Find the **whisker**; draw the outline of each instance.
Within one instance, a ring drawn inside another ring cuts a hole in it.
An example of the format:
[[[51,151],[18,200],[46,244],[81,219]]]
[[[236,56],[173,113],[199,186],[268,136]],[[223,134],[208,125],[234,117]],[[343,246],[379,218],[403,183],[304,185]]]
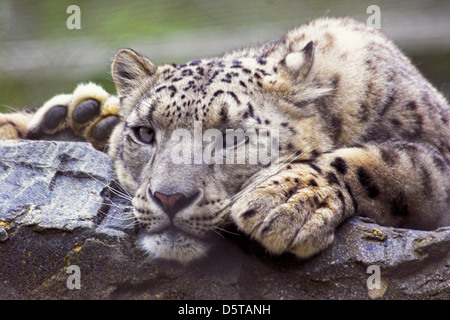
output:
[[[113,182],[119,187],[120,187],[121,190],[125,195],[131,199],[133,199],[133,195],[130,194],[117,180],[113,179],[109,180]]]
[[[124,189],[118,182],[113,179],[108,181],[108,184],[96,178],[92,175],[88,173],[86,173],[89,177],[102,184],[109,190],[114,194],[118,196],[123,199],[127,200],[132,201],[133,197],[125,190]],[[122,192],[114,188],[110,185],[110,182],[113,182],[119,186],[124,192]]]
[[[105,206],[111,208],[116,208],[120,210],[120,211],[124,213],[124,217],[116,216],[117,215],[112,215],[108,212],[105,212],[99,209],[99,213],[113,220],[122,221],[131,221],[135,220],[135,218],[133,214],[128,212],[133,211],[134,207],[131,205],[123,205],[119,203],[114,203],[113,200],[109,199],[102,200],[98,199],[93,200],[99,204],[99,205],[103,207]]]
[[[1,103],[0,107],[5,108],[14,113],[15,112],[19,112],[20,110],[21,109],[10,106],[2,104]]]
[[[123,209],[124,211],[127,210],[131,210],[135,207],[131,206],[122,205],[112,202],[111,200],[110,203],[102,202],[101,203],[102,205],[107,206],[114,207],[119,209]]]
[[[223,232],[234,235],[238,235],[238,236],[241,234],[233,232],[232,232],[228,230],[221,228],[217,226],[215,226],[215,229],[217,229]]]
[[[123,199],[131,201],[133,200],[133,197],[120,191],[108,185],[109,186],[106,186],[111,192],[120,197]]]
[[[111,220],[124,221],[129,221],[131,222],[136,221],[136,218],[132,217],[124,218],[119,217],[110,215],[108,213],[100,212],[100,213],[106,217],[110,218]]]
[[[222,239],[226,239],[225,238],[221,233],[221,232],[216,231],[218,230],[213,229],[212,231],[219,235]]]
[[[107,199],[102,200],[98,199],[94,199],[94,201],[95,201],[103,206],[116,207],[114,208],[120,209],[125,211],[127,210],[131,210],[135,207],[131,205],[125,205],[121,203],[116,203],[111,199],[105,198]],[[96,194],[91,194],[90,196],[95,197],[98,195]]]

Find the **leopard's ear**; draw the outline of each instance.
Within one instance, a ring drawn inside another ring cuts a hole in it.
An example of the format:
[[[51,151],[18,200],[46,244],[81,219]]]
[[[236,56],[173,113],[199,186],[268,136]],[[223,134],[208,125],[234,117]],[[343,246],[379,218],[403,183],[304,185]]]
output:
[[[311,40],[302,50],[288,53],[281,62],[284,68],[291,76],[294,81],[300,81],[306,77],[309,73],[312,67],[314,60],[314,44]]]
[[[152,64],[149,60],[131,49],[122,49],[116,53],[112,66],[112,76],[118,92],[121,96],[127,93],[141,81],[155,74],[157,67]]]
[[[297,91],[298,87],[305,79],[309,75],[313,65],[314,59],[314,42],[310,41],[300,50],[297,48],[288,45],[286,51],[279,62],[279,67],[274,75],[264,77],[262,84],[264,89],[273,93],[284,95],[286,94],[290,96]]]

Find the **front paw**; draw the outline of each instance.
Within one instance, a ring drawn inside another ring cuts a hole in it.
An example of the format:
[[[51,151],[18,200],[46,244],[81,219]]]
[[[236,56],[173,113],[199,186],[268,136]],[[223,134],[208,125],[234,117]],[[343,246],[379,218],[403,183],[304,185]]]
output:
[[[342,206],[344,202],[342,193],[334,186],[330,186],[326,178],[322,177],[313,169],[307,165],[300,164],[290,166],[276,174],[271,176],[258,185],[250,185],[246,187],[242,194],[231,207],[231,216],[239,229],[259,242],[271,253],[278,254],[285,252],[291,252],[302,258],[308,257],[320,251],[326,247],[333,241],[335,228],[342,220]],[[260,172],[255,180],[261,181],[267,172]]]

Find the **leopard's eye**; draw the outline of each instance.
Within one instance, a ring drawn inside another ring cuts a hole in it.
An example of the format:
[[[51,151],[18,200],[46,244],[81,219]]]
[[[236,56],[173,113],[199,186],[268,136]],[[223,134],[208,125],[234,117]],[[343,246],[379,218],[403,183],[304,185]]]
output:
[[[137,139],[141,142],[146,144],[150,144],[153,143],[154,139],[154,133],[153,129],[146,127],[138,127],[134,128],[134,133]]]

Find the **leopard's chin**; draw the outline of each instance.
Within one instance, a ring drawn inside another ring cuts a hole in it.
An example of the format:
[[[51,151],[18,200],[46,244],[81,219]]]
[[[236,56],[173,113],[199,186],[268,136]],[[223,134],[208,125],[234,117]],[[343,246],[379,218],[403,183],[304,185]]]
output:
[[[146,251],[150,258],[155,259],[161,259],[165,260],[176,261],[183,264],[187,264],[205,256],[210,248],[209,244],[202,240],[189,235],[183,232],[177,232],[173,230],[165,230],[156,233],[146,234],[140,239],[140,245],[143,250]]]

